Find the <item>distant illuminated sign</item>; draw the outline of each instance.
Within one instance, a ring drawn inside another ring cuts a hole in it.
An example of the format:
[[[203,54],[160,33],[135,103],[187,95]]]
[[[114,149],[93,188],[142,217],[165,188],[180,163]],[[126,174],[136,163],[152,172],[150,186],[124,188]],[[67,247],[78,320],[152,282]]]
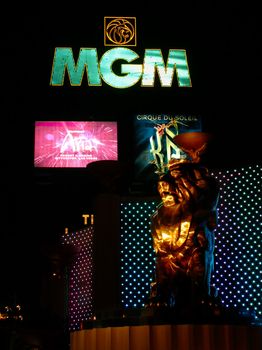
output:
[[[82,214],[83,224],[85,226],[90,226],[94,225],[94,214]],[[69,234],[69,228],[67,227],[65,227],[64,233],[65,235]]]
[[[83,217],[84,225],[88,225],[89,224],[93,225],[94,223],[94,214],[83,214],[82,217]]]

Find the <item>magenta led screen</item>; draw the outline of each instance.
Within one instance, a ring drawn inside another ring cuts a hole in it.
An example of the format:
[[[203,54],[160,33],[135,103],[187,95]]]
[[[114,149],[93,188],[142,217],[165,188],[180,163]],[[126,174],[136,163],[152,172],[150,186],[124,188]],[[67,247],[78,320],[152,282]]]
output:
[[[117,121],[37,121],[35,124],[34,161],[34,167],[53,168],[81,168],[85,167],[92,162],[102,160],[118,160]]]

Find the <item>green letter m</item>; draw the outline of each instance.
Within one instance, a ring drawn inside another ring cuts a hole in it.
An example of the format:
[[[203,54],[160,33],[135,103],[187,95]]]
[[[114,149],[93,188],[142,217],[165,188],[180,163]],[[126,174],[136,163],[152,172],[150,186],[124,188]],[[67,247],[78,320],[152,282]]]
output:
[[[56,48],[55,51],[52,70],[50,82],[50,85],[57,86],[62,86],[64,83],[65,71],[67,70],[69,79],[72,86],[80,86],[82,82],[84,71],[86,70],[88,81],[88,85],[97,86],[101,85],[101,79],[99,74],[97,53],[96,49],[92,48],[81,48],[78,59],[77,64],[75,64],[73,53],[71,48]]]

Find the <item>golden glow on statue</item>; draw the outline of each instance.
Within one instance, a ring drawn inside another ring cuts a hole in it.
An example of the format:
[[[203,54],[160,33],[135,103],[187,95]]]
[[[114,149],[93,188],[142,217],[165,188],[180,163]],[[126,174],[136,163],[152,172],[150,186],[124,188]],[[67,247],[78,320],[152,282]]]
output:
[[[153,245],[156,255],[155,281],[151,285],[151,291],[149,301],[149,306],[180,306],[191,305],[202,302],[210,297],[212,293],[210,283],[211,274],[213,270],[214,236],[213,231],[216,226],[217,216],[216,211],[219,193],[215,179],[210,176],[207,168],[200,164],[201,156],[206,148],[207,135],[203,133],[180,134],[173,139],[182,142],[178,146],[188,155],[188,159],[170,159],[167,173],[161,176],[158,183],[158,191],[162,200],[161,204],[152,217],[152,229]]]

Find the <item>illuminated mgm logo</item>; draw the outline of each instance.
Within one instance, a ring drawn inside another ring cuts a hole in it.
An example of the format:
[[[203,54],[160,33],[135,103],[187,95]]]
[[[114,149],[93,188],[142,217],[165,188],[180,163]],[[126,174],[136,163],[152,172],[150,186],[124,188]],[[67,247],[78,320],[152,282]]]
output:
[[[104,46],[136,46],[136,17],[104,17]]]
[[[114,88],[119,88],[119,89],[132,87],[140,81],[141,87],[154,87],[156,79],[157,73],[158,75],[161,87],[172,87],[175,74],[177,79],[177,85],[180,87],[192,87],[186,52],[184,49],[169,49],[166,62],[163,57],[161,49],[145,49],[143,58],[126,46],[136,46],[136,29],[135,20],[132,24],[128,17],[122,18],[118,18],[105,17],[104,46],[117,46],[103,53],[100,59],[96,48],[80,48],[78,57],[75,61],[72,48],[68,47],[59,47],[55,48],[50,83],[53,86],[64,86],[66,72],[71,86],[81,86],[85,73],[88,82],[88,86],[102,86],[103,82]],[[120,65],[120,72],[115,72],[113,67],[117,61]]]

